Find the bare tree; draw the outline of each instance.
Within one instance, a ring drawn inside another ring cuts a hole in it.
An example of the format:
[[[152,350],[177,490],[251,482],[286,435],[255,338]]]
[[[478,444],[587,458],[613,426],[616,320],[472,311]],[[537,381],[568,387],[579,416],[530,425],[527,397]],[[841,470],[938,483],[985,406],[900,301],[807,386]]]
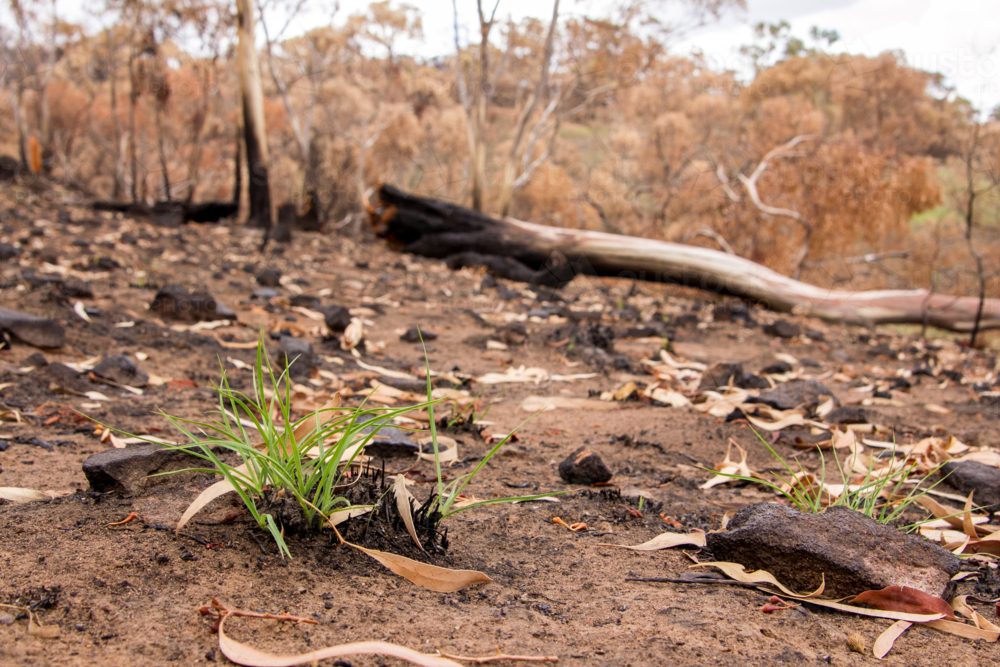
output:
[[[248,187],[250,208],[249,219],[250,223],[270,231],[272,220],[268,167],[269,158],[263,106],[263,95],[256,49],[254,43],[255,9],[253,0],[237,0],[237,16],[238,48],[237,65],[240,84],[246,153],[249,177]],[[268,238],[265,233],[265,245]]]

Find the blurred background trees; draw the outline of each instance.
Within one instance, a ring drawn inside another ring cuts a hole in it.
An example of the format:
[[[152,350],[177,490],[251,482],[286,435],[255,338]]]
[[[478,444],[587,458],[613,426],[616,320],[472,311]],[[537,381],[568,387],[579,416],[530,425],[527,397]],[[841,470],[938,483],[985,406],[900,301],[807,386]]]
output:
[[[331,0],[239,0],[255,15],[261,115],[271,206],[313,207],[329,229],[357,230],[370,190],[380,181],[489,212],[555,225],[631,234],[720,248],[819,284],[899,287],[932,285],[938,292],[997,294],[998,126],[948,90],[940,76],[910,67],[900,53],[862,56],[841,52],[837,33],[817,27],[805,36],[792,35],[787,23],[756,26],[756,42],[741,49],[753,79],[713,68],[705,57],[674,54],[673,46],[687,31],[742,9],[743,0],[683,0],[627,3],[610,16],[580,17],[555,1],[519,23],[504,18],[503,6],[479,2],[470,44],[462,39],[456,14],[454,52],[423,61],[406,54],[406,43],[422,37],[421,16],[415,8],[393,0],[372,3],[365,11],[344,17]],[[0,151],[34,172],[96,198],[138,202],[228,200],[239,185],[234,165],[246,144],[239,72],[236,3],[223,0],[109,0],[92,10],[100,27],[87,30],[64,21],[52,0],[7,0],[14,21],[1,27]],[[306,32],[291,33],[292,20],[308,9],[327,17]],[[243,167],[243,186],[254,181]]]

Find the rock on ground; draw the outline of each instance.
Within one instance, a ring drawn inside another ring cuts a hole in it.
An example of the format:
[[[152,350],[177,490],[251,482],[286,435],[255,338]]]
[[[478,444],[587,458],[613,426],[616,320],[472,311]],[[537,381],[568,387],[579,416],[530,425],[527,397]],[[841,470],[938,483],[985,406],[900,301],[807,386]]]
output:
[[[700,391],[714,391],[720,387],[727,386],[731,379],[735,387],[746,389],[765,389],[772,386],[766,379],[744,371],[742,364],[738,363],[726,363],[720,362],[711,365],[705,372],[698,389]]]
[[[91,370],[97,377],[105,379],[115,383],[137,387],[144,387],[148,381],[148,375],[139,369],[129,357],[122,355],[115,355],[102,360]]]
[[[279,346],[275,356],[281,368],[288,368],[292,377],[308,377],[314,364],[314,354],[312,346],[306,341],[289,336],[282,335],[279,340]]]
[[[955,489],[964,496],[973,493],[973,503],[977,506],[1000,506],[1000,470],[991,466],[975,461],[949,461],[942,466],[941,471],[944,476],[944,483]]]
[[[0,307],[0,330],[5,330],[23,342],[42,348],[59,348],[65,344],[65,329],[55,321],[45,318]]]
[[[150,309],[166,318],[191,321],[234,319],[235,315],[229,308],[217,301],[207,292],[199,291],[191,292],[181,285],[171,284],[165,286],[158,291],[150,305]]]
[[[598,454],[589,449],[581,447],[559,464],[558,471],[563,480],[572,484],[589,484],[608,482],[612,477],[612,473]]]
[[[770,391],[763,392],[752,401],[765,404],[780,410],[789,410],[803,405],[810,411],[818,405],[833,396],[832,392],[822,384],[814,380],[798,380],[779,385]]]
[[[83,463],[83,471],[92,489],[97,492],[124,491],[135,496],[150,486],[169,480],[177,476],[147,477],[152,474],[195,467],[212,467],[210,463],[181,451],[167,448],[156,444],[109,449],[90,456]]]
[[[881,524],[860,513],[841,506],[830,507],[822,514],[807,513],[777,503],[757,503],[738,511],[729,522],[727,531],[707,534],[707,548],[717,560],[739,563],[749,570],[767,570],[786,586],[800,593],[812,592],[821,584],[821,575],[825,575],[825,594],[836,598],[894,585],[908,586],[939,597],[954,574],[959,571],[960,561],[957,556],[924,539]]]

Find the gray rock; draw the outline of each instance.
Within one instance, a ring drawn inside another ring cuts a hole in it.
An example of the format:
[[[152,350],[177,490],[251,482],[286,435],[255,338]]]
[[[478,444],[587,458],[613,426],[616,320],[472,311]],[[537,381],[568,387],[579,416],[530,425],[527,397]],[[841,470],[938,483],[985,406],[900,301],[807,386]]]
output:
[[[590,484],[606,482],[612,478],[612,473],[598,454],[589,449],[581,447],[574,452],[559,464],[558,471],[563,480],[572,484]]]
[[[749,570],[765,569],[794,591],[805,593],[816,590],[825,574],[825,594],[834,597],[842,597],[894,585],[908,586],[939,597],[960,567],[960,558],[928,541],[881,524],[858,512],[839,506],[830,507],[822,514],[807,513],[777,503],[758,503],[740,510],[730,520],[727,531],[707,534],[707,547],[717,560],[739,563]]]
[[[148,477],[153,474],[195,467],[211,467],[212,464],[182,451],[166,448],[157,444],[144,445],[109,449],[89,457],[83,463],[83,471],[92,489],[98,492],[123,491],[133,495],[137,495],[151,486],[171,481],[178,481],[178,475],[167,475],[160,477]]]
[[[289,368],[291,377],[306,377],[310,375],[314,362],[314,353],[311,345],[305,341],[290,336],[282,335],[279,340],[279,346],[275,357],[282,368]]]
[[[985,464],[973,461],[949,461],[942,466],[941,471],[944,476],[944,483],[955,489],[964,496],[973,493],[973,503],[978,506],[993,506],[1000,505],[1000,470]]]
[[[424,342],[434,340],[438,337],[436,333],[412,327],[399,337],[401,341],[412,343],[417,343],[421,342],[421,337]]]
[[[44,348],[59,348],[65,344],[65,330],[61,325],[50,319],[4,308],[0,308],[0,329],[8,332],[20,340],[34,346]]]
[[[873,423],[873,417],[870,411],[857,406],[844,406],[835,409],[825,416],[824,421],[828,424],[862,424]]]
[[[784,320],[776,320],[778,321],[764,327],[764,332],[776,337],[787,339],[798,337],[801,333],[801,328],[797,325]]]
[[[5,261],[19,257],[23,252],[21,248],[5,242],[0,244],[0,261]]]
[[[352,317],[348,309],[342,306],[326,306],[316,309],[325,315],[325,324],[331,332],[339,333],[344,331],[351,321]]]
[[[810,411],[818,405],[833,396],[832,392],[822,384],[814,380],[798,380],[779,385],[771,390],[763,392],[751,402],[763,403],[780,410],[786,410],[795,408],[799,406],[804,406]]]
[[[294,295],[289,299],[292,306],[303,307],[313,310],[317,310],[321,305],[321,301],[319,297],[313,295],[300,294]]]
[[[91,371],[98,377],[115,383],[137,387],[144,387],[148,381],[148,375],[139,369],[129,357],[122,355],[115,355],[101,360]]]
[[[711,365],[704,373],[698,389],[700,391],[713,390],[728,385],[731,379],[735,387],[746,389],[763,389],[772,386],[766,379],[750,373],[746,373],[740,363],[724,363],[720,362]]]
[[[150,305],[151,310],[158,313],[165,318],[190,321],[209,321],[225,319],[231,319],[235,316],[232,310],[215,300],[209,293],[201,291],[190,292],[181,285],[171,284],[165,286],[158,291]]]
[[[276,287],[280,286],[280,281],[281,275],[280,271],[270,267],[265,267],[258,272],[255,277],[258,284],[264,287]]]
[[[365,447],[365,454],[376,457],[385,458],[396,456],[413,456],[420,448],[404,431],[387,423],[386,425],[380,427],[375,425],[362,428],[358,433],[365,434],[376,432],[376,434]],[[359,414],[356,420],[358,424],[373,421],[377,424],[386,421],[373,414]],[[429,444],[423,451],[433,452]]]
[[[94,298],[94,292],[92,284],[83,280],[73,278],[69,278],[63,282],[61,288],[64,295],[71,298]]]

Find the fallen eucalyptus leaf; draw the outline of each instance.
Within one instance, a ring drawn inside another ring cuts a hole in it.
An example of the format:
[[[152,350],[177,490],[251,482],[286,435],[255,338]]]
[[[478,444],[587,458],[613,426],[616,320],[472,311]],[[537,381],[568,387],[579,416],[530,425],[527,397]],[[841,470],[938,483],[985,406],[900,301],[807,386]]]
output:
[[[219,621],[218,631],[220,651],[232,662],[249,667],[291,667],[304,664],[314,664],[321,660],[353,655],[368,654],[384,655],[397,658],[424,667],[460,667],[459,663],[439,656],[423,654],[417,651],[390,643],[378,641],[357,642],[329,647],[293,656],[285,656],[264,652],[231,639],[224,633],[225,615]]]
[[[744,583],[767,584],[774,586],[787,595],[799,599],[809,600],[821,594],[825,588],[825,576],[816,591],[805,595],[795,593],[781,584],[771,573],[764,570],[745,572],[744,566],[737,563],[721,562],[712,562],[708,563],[701,563],[690,566],[691,568],[708,566],[717,568],[731,578]]]
[[[894,623],[878,637],[873,647],[873,654],[876,658],[881,659],[885,657],[893,647],[894,643],[912,624],[911,622],[900,620]]]
[[[416,532],[412,514],[411,495],[406,487],[405,480],[405,475],[396,475],[392,486],[392,490],[395,498],[397,510],[400,515],[409,534],[417,548],[424,551]]]
[[[930,615],[939,614],[950,620],[955,620],[954,611],[948,603],[942,599],[928,594],[920,590],[904,586],[894,585],[878,590],[871,590],[863,592],[850,600],[851,604],[866,604],[881,610],[903,612],[913,614]]]
[[[396,574],[405,578],[415,584],[436,592],[454,592],[478,583],[489,583],[494,581],[482,572],[467,570],[453,570],[423,563],[398,555],[366,548],[349,542],[345,543],[367,554]]]
[[[624,548],[636,551],[653,551],[687,545],[702,547],[706,545],[706,538],[704,533],[695,532],[687,534],[675,533],[665,533],[657,536],[641,544],[632,546],[606,543],[597,544],[603,546]]]
[[[15,503],[22,503],[38,501],[46,501],[51,500],[51,496],[39,491],[27,488],[7,487],[0,487],[0,499],[6,500]]]

